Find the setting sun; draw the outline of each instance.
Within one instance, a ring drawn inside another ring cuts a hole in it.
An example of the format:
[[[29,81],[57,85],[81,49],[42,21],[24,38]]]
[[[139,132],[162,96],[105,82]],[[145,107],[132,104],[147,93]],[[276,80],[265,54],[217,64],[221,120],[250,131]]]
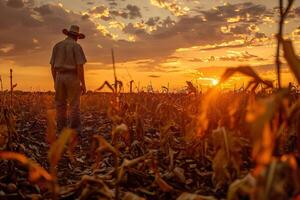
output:
[[[213,86],[217,85],[219,82],[220,81],[216,79],[212,79],[211,82]]]

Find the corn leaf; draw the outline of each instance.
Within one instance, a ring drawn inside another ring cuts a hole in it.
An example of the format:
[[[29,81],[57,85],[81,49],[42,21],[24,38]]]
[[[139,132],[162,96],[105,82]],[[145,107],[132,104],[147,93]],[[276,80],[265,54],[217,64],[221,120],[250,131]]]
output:
[[[242,67],[230,68],[226,69],[226,70],[221,77],[220,82],[218,83],[223,83],[226,81],[236,73],[240,73],[249,77],[252,78],[254,83],[260,84],[260,83],[265,85],[270,88],[274,87],[272,82],[268,80],[264,80],[261,78],[259,76],[251,67],[245,66],[240,66]]]
[[[126,192],[123,198],[123,200],[145,200],[145,198],[143,198],[135,194],[130,192]]]
[[[169,192],[173,190],[173,187],[171,186],[161,178],[160,174],[157,172],[155,176],[155,181],[154,181],[163,192]]]
[[[284,54],[284,56],[289,66],[289,67],[295,76],[299,84],[300,84],[300,62],[299,58],[295,55],[295,51],[293,47],[292,42],[289,40],[283,40],[282,42]]]
[[[49,161],[52,166],[56,166],[61,158],[63,152],[67,145],[67,144],[71,144],[74,140],[76,136],[76,132],[74,130],[70,129],[64,129],[58,139],[52,144],[48,153],[48,157]]]
[[[22,154],[13,152],[4,151],[0,152],[0,157],[1,159],[10,160],[14,160],[18,161],[23,165],[29,168],[29,180],[33,182],[35,182],[39,180],[41,178],[43,178],[48,181],[52,181],[52,178],[50,174],[43,168],[40,165],[33,161],[28,158]]]
[[[53,108],[52,110],[47,110],[47,128],[46,141],[50,144],[54,143],[56,139],[56,129],[55,120],[56,112]]]
[[[9,139],[9,134],[8,130],[9,131],[6,124],[1,124],[0,127],[0,150],[2,150],[6,149]]]

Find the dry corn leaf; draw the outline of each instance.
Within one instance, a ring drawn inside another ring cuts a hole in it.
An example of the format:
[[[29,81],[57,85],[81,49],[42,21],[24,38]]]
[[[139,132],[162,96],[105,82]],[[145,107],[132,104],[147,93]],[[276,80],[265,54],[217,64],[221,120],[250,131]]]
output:
[[[251,125],[252,131],[252,136],[254,141],[254,145],[252,155],[255,160],[260,164],[264,164],[268,163],[271,159],[273,151],[274,145],[274,141],[276,134],[276,128],[274,131],[275,125],[271,131],[271,125],[274,121],[274,119],[284,97],[288,92],[284,90],[280,92],[267,98],[256,100],[249,101],[247,109],[246,120]]]
[[[241,154],[241,146],[239,138],[233,136],[233,132],[227,132],[223,126],[213,131],[213,135],[212,135],[214,146],[216,153],[212,161],[213,174],[212,179],[213,185],[218,189],[227,184],[231,182],[239,176],[240,171],[240,167],[242,163]]]
[[[171,186],[162,179],[158,172],[157,172],[155,176],[155,180],[154,181],[160,189],[164,192],[169,192],[173,190],[173,187]]]
[[[150,152],[140,157],[133,159],[132,160],[124,159],[123,163],[122,163],[118,172],[118,180],[120,181],[123,177],[127,169],[136,165],[140,163],[145,161],[150,155],[151,157],[153,152]]]
[[[6,124],[1,124],[0,127],[0,150],[5,150],[7,146],[9,139],[9,134],[8,130],[9,131]]]
[[[74,130],[70,129],[64,129],[58,139],[52,144],[48,153],[48,158],[51,165],[52,167],[57,166],[58,163],[61,158],[62,155],[64,150],[67,146],[69,143],[69,147],[73,147],[73,143],[76,137],[76,133]]]
[[[241,198],[244,199],[250,199],[250,197],[256,185],[256,181],[254,177],[249,173],[242,179],[235,180],[230,186],[227,195],[227,200],[240,200]]]
[[[56,124],[55,122],[56,112],[53,108],[52,110],[47,110],[47,129],[46,140],[50,145],[55,142],[56,138]]]
[[[186,178],[184,174],[184,169],[179,167],[176,167],[173,171],[175,175],[181,183],[185,183],[186,182]]]
[[[251,83],[255,83],[259,84],[260,83],[266,85],[266,86],[271,88],[273,87],[273,83],[272,82],[268,80],[264,80],[261,78],[259,76],[251,67],[245,66],[240,66],[242,67],[228,68],[226,70],[221,77],[219,84],[223,83],[226,81],[236,73],[240,73],[247,76],[252,78],[253,79]]]
[[[214,197],[210,196],[204,196],[196,194],[194,194],[185,192],[181,194],[176,200],[217,200]]]
[[[295,76],[299,84],[300,84],[300,61],[298,57],[296,56],[295,51],[292,44],[292,41],[288,40],[283,40],[282,42],[284,54],[284,56],[286,59],[291,70]]]
[[[266,200],[264,199],[281,200],[290,199],[296,194],[300,191],[300,177],[299,170],[296,159],[292,156],[283,156],[281,159],[273,158],[271,162],[263,167],[259,166],[256,167],[261,169],[255,171],[257,183],[254,191],[252,199],[255,200]]]
[[[79,198],[77,199],[92,199],[90,198],[94,195],[92,194],[100,194],[103,196],[102,199],[107,199],[111,200],[114,198],[114,194],[112,190],[105,184],[105,182],[100,179],[98,179],[95,177],[84,175],[80,183],[79,188],[82,190]]]
[[[122,124],[116,126],[113,132],[112,133],[112,143],[114,146],[118,144],[116,143],[121,140],[122,142],[123,140],[128,147],[131,143],[130,138],[129,130],[126,124],[122,123]]]
[[[106,86],[113,92],[111,93],[115,93],[116,92],[113,86],[114,85],[112,85],[107,81],[106,81],[97,89],[95,90],[100,91]]]
[[[50,174],[43,168],[38,164],[28,158],[22,154],[13,152],[4,151],[0,152],[0,157],[1,159],[10,160],[14,160],[18,161],[23,165],[29,168],[29,180],[33,182],[35,182],[39,180],[41,178],[43,178],[48,181],[52,181],[52,178]]]
[[[98,149],[97,147],[96,152],[100,153],[104,151],[108,151],[114,153],[115,155],[119,155],[119,152],[106,140],[103,136],[97,135],[95,135],[92,137],[98,141]]]
[[[126,192],[123,198],[121,199],[126,200],[145,200],[145,198],[143,198],[135,194],[130,192]]]

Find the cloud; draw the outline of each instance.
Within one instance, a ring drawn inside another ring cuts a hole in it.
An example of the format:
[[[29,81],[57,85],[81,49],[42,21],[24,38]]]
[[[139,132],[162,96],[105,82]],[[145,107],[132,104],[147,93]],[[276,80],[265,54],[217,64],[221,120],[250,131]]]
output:
[[[46,15],[52,14],[52,12],[50,6],[51,5],[45,4],[47,5],[43,5],[39,7],[34,8],[34,10],[38,12],[39,14],[43,16]]]
[[[140,10],[140,8],[138,6],[129,4],[126,6],[126,10],[128,11],[128,16],[130,19],[134,19],[142,17]]]
[[[255,23],[260,22],[262,21],[262,17],[267,15],[268,16],[273,14],[269,11],[267,9],[264,5],[256,4],[255,4],[251,2],[244,2],[246,3],[231,4],[227,3],[227,4],[221,6],[217,6],[215,9],[207,10],[198,9],[198,12],[203,14],[204,19],[208,21],[226,21],[230,23],[241,22]]]
[[[189,8],[188,7],[184,7],[178,4],[177,0],[150,0],[151,4],[158,7],[163,8],[169,11],[176,16],[182,16],[186,15],[189,10]]]
[[[160,17],[150,17],[145,24],[147,24],[149,26],[153,26],[157,25],[158,21],[159,23]]]
[[[111,7],[116,7],[118,5],[116,0],[106,0],[109,4]]]
[[[0,52],[7,53],[11,51],[15,48],[15,45],[13,44],[4,44],[0,45]]]
[[[295,14],[299,16],[300,16],[300,7],[296,7],[298,8],[295,8]]]
[[[9,7],[16,8],[23,8],[24,7],[24,3],[23,0],[8,0],[6,5]]]
[[[102,5],[95,7],[89,11],[89,15],[90,15],[94,18],[99,18],[105,21],[108,21],[113,19],[116,17],[120,17],[124,19],[132,19],[141,18],[142,16],[141,12],[139,7],[135,5],[128,4],[126,7],[126,8],[119,10],[111,9],[107,7],[104,5]]]
[[[111,63],[111,58],[110,49],[114,48],[117,62],[122,63],[131,61],[146,60],[151,60],[144,63],[137,63],[138,71],[178,71],[178,69],[171,66],[173,63],[168,63],[162,66],[160,65],[164,60],[175,52],[178,48],[189,48],[193,46],[201,46],[210,45],[209,48],[221,48],[235,46],[246,46],[250,44],[246,41],[242,43],[243,39],[238,33],[243,33],[248,34],[247,30],[252,22],[244,26],[240,22],[232,23],[227,22],[226,16],[217,20],[204,20],[202,10],[198,15],[192,16],[180,16],[175,20],[169,16],[164,19],[157,17],[150,18],[145,22],[141,20],[138,22],[130,21],[131,17],[136,19],[141,17],[141,12],[139,8],[132,5],[119,10],[109,8],[103,5],[99,5],[87,12],[82,14],[66,10],[62,7],[52,4],[47,4],[33,8],[25,7],[21,9],[15,9],[7,6],[5,0],[0,0],[0,18],[7,19],[0,21],[2,29],[0,33],[0,44],[12,44],[14,48],[6,52],[0,51],[0,56],[10,60],[15,60],[17,65],[32,66],[48,66],[49,59],[53,45],[65,37],[61,32],[62,28],[67,28],[72,24],[78,24],[82,32],[86,34],[86,39],[79,41],[86,53],[89,63],[101,63],[106,64]],[[224,34],[221,30],[221,26],[226,26],[229,24],[235,25],[231,34]],[[117,40],[113,33],[122,29],[121,39]],[[99,18],[110,20],[107,22],[99,23]],[[126,37],[133,37],[135,42],[123,39]],[[115,19],[117,16],[126,20]],[[205,11],[213,13],[213,9]],[[149,26],[153,28],[149,32]],[[234,15],[227,15],[233,18]],[[33,38],[38,42],[34,43]],[[252,3],[252,8],[256,8]]]
[[[148,75],[148,77],[153,78],[160,78],[162,76],[156,75]]]
[[[196,62],[197,63],[204,62],[204,60],[199,58],[195,58],[187,60],[190,62]]]

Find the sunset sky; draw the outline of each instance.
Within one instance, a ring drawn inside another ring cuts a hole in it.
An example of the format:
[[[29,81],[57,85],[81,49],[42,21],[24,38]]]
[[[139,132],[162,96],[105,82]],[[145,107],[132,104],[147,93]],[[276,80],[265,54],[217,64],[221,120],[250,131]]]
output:
[[[182,89],[185,85],[185,81],[188,80],[206,87],[211,85],[215,79],[217,80],[226,67],[234,67],[242,65],[251,65],[261,76],[275,80],[274,58],[276,46],[274,35],[277,31],[277,19],[278,13],[276,9],[278,1],[272,0],[119,0],[0,0],[0,72],[5,88],[9,85],[9,68],[14,69],[14,81],[18,84],[17,89],[24,90],[53,90],[53,82],[51,77],[49,64],[52,48],[56,42],[63,40],[65,37],[62,33],[62,29],[74,24],[79,25],[86,38],[79,41],[85,51],[88,61],[85,67],[86,71],[86,80],[88,89],[93,90],[100,86],[104,80],[112,81],[113,77],[111,61],[111,47],[115,50],[117,73],[118,77],[127,85],[133,79],[141,88],[151,84],[157,89],[169,85],[172,90]],[[296,0],[285,26],[286,37],[292,39],[299,56],[300,54],[300,1]],[[284,83],[295,80],[289,72],[288,66],[283,66],[282,75]],[[228,85],[241,85],[245,80],[240,76],[235,76]]]

